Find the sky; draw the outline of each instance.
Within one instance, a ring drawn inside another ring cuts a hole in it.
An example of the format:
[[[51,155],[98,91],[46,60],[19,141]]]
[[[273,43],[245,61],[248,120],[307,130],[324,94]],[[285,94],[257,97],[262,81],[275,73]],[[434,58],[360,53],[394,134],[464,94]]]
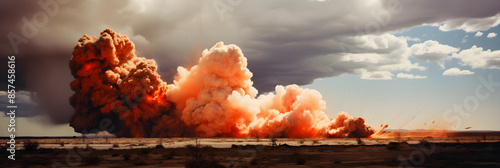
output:
[[[16,55],[16,80],[18,111],[16,118],[18,126],[17,134],[23,136],[70,136],[77,135],[67,123],[74,110],[67,101],[72,94],[69,84],[73,79],[68,66],[72,51],[79,38],[86,34],[97,36],[107,27],[129,37],[136,45],[137,53],[147,58],[155,59],[159,67],[158,72],[167,83],[171,83],[178,66],[192,66],[203,50],[220,41],[239,46],[248,60],[248,67],[253,74],[252,79],[260,94],[273,91],[276,85],[298,84],[302,87],[318,90],[327,104],[327,113],[331,118],[341,111],[366,118],[367,124],[377,128],[382,124],[388,124],[390,129],[433,129],[429,123],[433,121],[454,122],[449,129],[462,130],[469,126],[473,130],[500,130],[500,122],[495,121],[500,117],[500,36],[500,2],[495,0],[483,1],[458,0],[452,2],[441,0],[371,0],[350,2],[321,0],[261,1],[239,0],[173,1],[109,0],[59,1],[53,0],[25,1],[0,1],[0,35],[0,53],[2,62],[7,62],[7,55]],[[0,121],[6,128],[9,118],[5,115],[7,101],[5,88],[0,93],[0,110],[4,111]],[[3,66],[0,87],[7,88],[7,66]],[[8,136],[7,129],[0,129],[0,136]]]

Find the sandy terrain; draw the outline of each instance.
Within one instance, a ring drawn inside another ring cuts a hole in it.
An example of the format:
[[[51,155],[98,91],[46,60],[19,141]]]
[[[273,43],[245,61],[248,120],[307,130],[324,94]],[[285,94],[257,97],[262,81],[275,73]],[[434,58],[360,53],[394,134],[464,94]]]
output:
[[[50,167],[54,166],[67,167],[196,167],[204,166],[209,167],[367,167],[410,167],[500,167],[500,137],[463,136],[450,138],[400,138],[398,143],[396,138],[373,139],[360,139],[364,145],[359,145],[357,139],[275,139],[274,144],[271,139],[206,138],[97,138],[93,139],[71,138],[45,138],[15,139],[25,143],[17,145],[16,161],[7,160],[7,152],[2,152],[0,160],[2,167]],[[25,150],[23,145],[27,144],[35,142],[39,143],[39,148]],[[8,139],[0,139],[3,145]]]

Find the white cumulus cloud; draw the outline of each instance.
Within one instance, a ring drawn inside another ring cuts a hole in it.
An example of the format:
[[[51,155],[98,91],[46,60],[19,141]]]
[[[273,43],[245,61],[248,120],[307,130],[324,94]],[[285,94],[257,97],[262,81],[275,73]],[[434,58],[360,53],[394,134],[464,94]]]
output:
[[[461,65],[468,65],[472,67],[473,69],[477,68],[488,69],[500,69],[500,50],[491,51],[490,49],[484,51],[482,47],[478,47],[474,45],[469,49],[463,50],[459,53],[453,53],[452,57],[460,60]]]
[[[394,74],[388,71],[370,71],[362,70],[360,79],[375,80],[391,80],[394,75]]]
[[[366,35],[344,39],[345,43],[345,50],[349,52],[341,55],[341,59],[333,64],[334,69],[345,68],[354,69],[351,73],[358,75],[363,79],[369,79],[390,80],[394,75],[391,71],[409,71],[413,69],[424,70],[427,68],[422,66],[417,63],[413,63],[408,59],[410,55],[410,49],[408,46],[406,37],[397,37],[390,34],[386,33],[381,35]],[[328,62],[324,60],[321,62]]]
[[[407,40],[408,41],[418,42],[422,40],[416,37],[403,36],[403,38]]]
[[[397,76],[397,78],[401,78],[412,79],[424,79],[428,77],[426,76],[416,75],[404,73],[398,73]]]
[[[445,71],[444,71],[442,75],[447,76],[465,75],[470,75],[475,73],[468,70],[461,70],[458,68],[451,68],[449,69]]]
[[[475,37],[479,37],[483,35],[483,33],[479,31],[475,34]]]
[[[493,32],[491,34],[490,32],[487,36],[487,38],[493,38],[497,36],[497,34]]]
[[[434,63],[441,66],[442,67],[444,67],[444,62],[442,61],[449,57],[449,55],[458,51],[459,51],[459,48],[456,48],[451,46],[440,44],[439,42],[431,40],[429,40],[422,43],[412,45],[410,48],[411,53],[414,58],[421,61],[430,62]]]

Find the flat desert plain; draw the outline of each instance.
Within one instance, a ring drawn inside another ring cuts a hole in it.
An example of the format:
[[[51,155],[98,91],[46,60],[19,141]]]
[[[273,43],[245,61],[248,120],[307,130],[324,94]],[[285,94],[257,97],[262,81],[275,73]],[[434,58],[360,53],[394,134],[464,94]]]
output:
[[[71,137],[31,137],[17,138],[15,161],[6,158],[10,153],[5,151],[8,138],[1,139],[2,149],[0,164],[4,167],[500,167],[500,137],[498,133],[448,133],[448,137],[401,137],[379,138],[331,138],[327,139],[257,138],[93,138]]]

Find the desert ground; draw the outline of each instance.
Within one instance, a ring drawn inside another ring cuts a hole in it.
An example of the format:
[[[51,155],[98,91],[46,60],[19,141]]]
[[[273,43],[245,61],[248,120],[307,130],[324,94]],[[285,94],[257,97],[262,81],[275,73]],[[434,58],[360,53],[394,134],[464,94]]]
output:
[[[446,137],[402,137],[380,138],[340,138],[330,139],[252,138],[91,138],[73,137],[17,138],[15,162],[7,158],[8,152],[1,152],[0,166],[5,167],[500,167],[500,136],[496,133],[462,133],[458,134],[450,134]],[[2,150],[6,151],[7,138],[2,138],[0,142],[2,142]]]

